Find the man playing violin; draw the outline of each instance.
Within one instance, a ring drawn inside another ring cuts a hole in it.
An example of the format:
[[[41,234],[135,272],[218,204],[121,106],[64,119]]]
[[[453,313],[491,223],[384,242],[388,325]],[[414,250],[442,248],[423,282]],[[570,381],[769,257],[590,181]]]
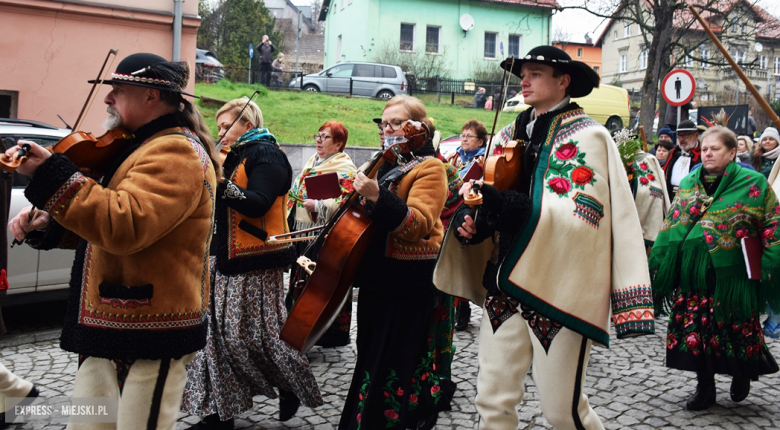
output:
[[[473,220],[469,207],[464,205],[455,214],[443,246],[434,279],[437,288],[485,305],[479,340],[479,366],[476,403],[483,429],[515,429],[519,422],[515,409],[524,396],[524,378],[532,363],[544,415],[554,428],[604,429],[582,390],[591,344],[609,344],[609,318],[611,309],[618,337],[654,332],[652,301],[641,229],[627,178],[613,140],[605,128],[587,116],[570,98],[586,96],[599,84],[599,76],[586,64],[572,60],[563,50],[549,46],[539,46],[522,59],[504,61],[501,66],[520,77],[524,101],[531,106],[497,135],[503,145],[513,139],[525,142],[519,190],[500,190],[488,185],[481,185],[483,201]],[[471,182],[460,189],[463,194],[470,192]]]
[[[17,170],[33,177],[24,193],[34,206],[21,212],[9,223],[16,240],[26,240],[34,248],[77,247],[70,285],[70,295],[60,347],[80,355],[73,396],[80,397],[115,397],[119,403],[117,428],[175,428],[186,376],[185,366],[205,344],[207,325],[204,319],[209,298],[208,251],[211,236],[216,178],[220,167],[214,160],[213,143],[196,108],[181,96],[190,76],[188,63],[172,63],[155,54],[133,54],[121,61],[111,79],[102,82],[113,86],[104,101],[108,106],[107,128],[121,127],[133,135],[129,145],[115,160],[105,160],[106,174],[100,179],[84,176],[66,154],[52,153],[30,141],[29,157]],[[11,156],[19,146],[6,152]]]

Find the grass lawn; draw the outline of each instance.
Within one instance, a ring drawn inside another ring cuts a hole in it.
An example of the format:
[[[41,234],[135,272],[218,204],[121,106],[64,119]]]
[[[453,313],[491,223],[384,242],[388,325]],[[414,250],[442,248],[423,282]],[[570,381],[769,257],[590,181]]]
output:
[[[266,127],[283,143],[314,143],[312,137],[324,122],[334,120],[342,122],[349,131],[348,146],[379,146],[377,125],[371,119],[380,117],[385,102],[368,98],[338,96],[298,91],[270,91],[259,85],[233,83],[223,80],[214,84],[195,84],[195,94],[228,101],[243,96],[249,96],[256,90],[263,91],[254,99],[263,112]],[[449,105],[450,97],[442,97],[442,103],[438,104],[435,96],[426,95],[423,99],[430,117],[434,119],[435,125],[444,137],[459,134],[462,126],[466,121],[475,118],[484,123],[489,132],[492,125],[494,112],[477,109],[464,108],[456,104],[461,101],[457,97],[455,106]],[[217,135],[215,115],[219,107],[203,106],[199,99],[198,104],[213,135]],[[502,124],[496,126],[505,125],[514,119],[515,114],[503,114],[500,119]]]

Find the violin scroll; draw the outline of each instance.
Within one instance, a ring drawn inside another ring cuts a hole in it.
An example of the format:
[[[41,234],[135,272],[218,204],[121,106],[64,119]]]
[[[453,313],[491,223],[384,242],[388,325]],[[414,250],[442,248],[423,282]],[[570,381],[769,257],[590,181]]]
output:
[[[5,153],[0,156],[0,168],[8,172],[15,172],[18,167],[25,161],[27,160],[27,155],[31,148],[30,144],[24,142],[14,156],[10,156]]]

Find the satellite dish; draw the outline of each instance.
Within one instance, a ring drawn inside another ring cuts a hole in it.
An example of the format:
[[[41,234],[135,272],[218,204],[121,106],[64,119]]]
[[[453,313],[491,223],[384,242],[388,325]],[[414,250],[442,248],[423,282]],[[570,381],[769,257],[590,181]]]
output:
[[[463,29],[464,33],[469,31],[474,28],[474,23],[475,23],[474,19],[471,15],[467,14],[464,14],[460,17],[459,22],[462,29]]]

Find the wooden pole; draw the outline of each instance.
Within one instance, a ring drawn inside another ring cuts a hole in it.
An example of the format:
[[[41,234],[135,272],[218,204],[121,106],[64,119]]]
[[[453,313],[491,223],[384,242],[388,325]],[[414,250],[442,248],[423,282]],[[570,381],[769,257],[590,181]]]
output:
[[[739,66],[733,59],[725,48],[720,42],[710,28],[707,22],[703,20],[696,10],[689,4],[688,8],[702,26],[704,30],[708,35],[716,46],[720,51],[743,82],[770,119],[776,128],[780,128],[780,119],[765,99],[760,94],[744,73]]]

